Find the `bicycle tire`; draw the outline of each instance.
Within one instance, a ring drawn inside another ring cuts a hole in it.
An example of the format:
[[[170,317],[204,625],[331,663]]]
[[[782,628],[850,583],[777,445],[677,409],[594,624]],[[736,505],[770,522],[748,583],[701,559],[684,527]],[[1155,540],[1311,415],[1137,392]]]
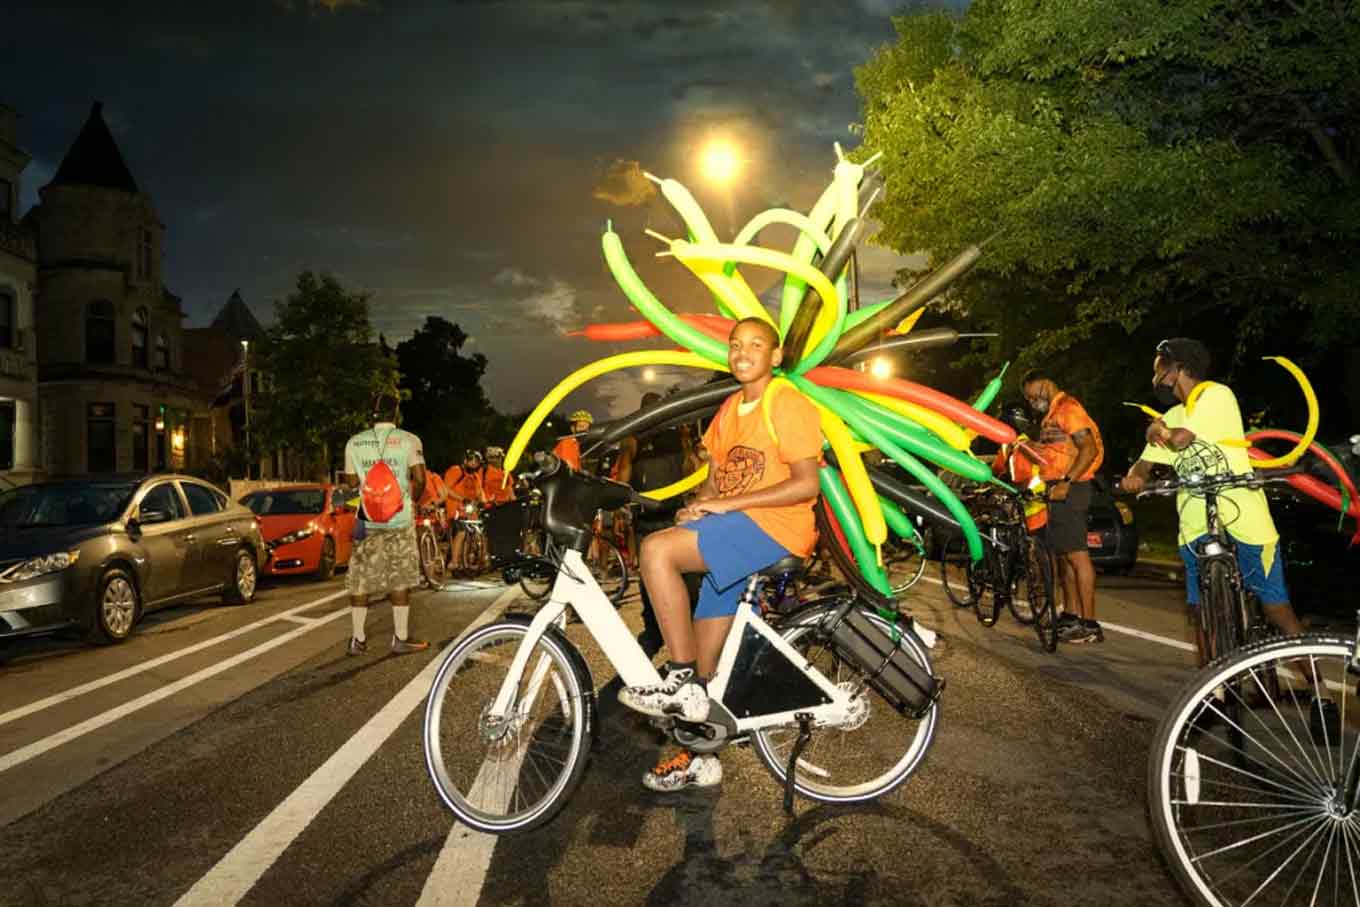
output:
[[[484,716],[498,692],[512,656],[528,633],[529,617],[509,617],[481,628],[454,647],[439,666],[428,699],[422,731],[427,769],[440,799],[465,825],[489,834],[525,833],[550,821],[565,805],[581,780],[589,757],[595,708],[593,685],[581,655],[555,627],[549,627],[530,654],[519,696],[529,693],[562,711],[560,718],[549,714],[536,719],[516,701],[515,720],[493,737]],[[521,808],[520,793],[542,787],[542,795],[525,797]],[[488,652],[497,645],[509,648],[488,657]]]
[[[1209,647],[1206,660],[1212,661],[1242,647],[1245,642],[1245,628],[1241,626],[1239,605],[1236,599],[1236,589],[1231,576],[1236,570],[1235,565],[1231,566],[1224,560],[1212,560],[1201,566],[1204,570],[1203,591],[1201,607],[1208,607],[1207,623],[1210,634],[1206,641]]]
[[[1042,649],[1047,652],[1054,652],[1058,644],[1058,616],[1054,573],[1055,567],[1054,556],[1046,540],[1037,536],[1028,536],[1024,546],[1024,565],[1020,581],[1029,605],[1031,620]]]
[[[1356,762],[1355,679],[1347,671],[1355,641],[1321,633],[1251,644],[1210,663],[1186,682],[1159,724],[1148,760],[1148,812],[1155,840],[1183,891],[1201,907],[1235,907],[1243,903],[1294,903],[1293,896],[1314,895],[1313,903],[1354,903],[1360,860],[1360,811],[1341,812],[1334,807]],[[1251,738],[1253,753],[1239,752],[1249,768],[1223,750],[1232,746],[1218,727],[1230,719],[1217,694],[1247,688],[1262,692],[1265,671],[1303,680],[1303,688],[1282,688],[1279,696],[1254,710],[1239,702],[1243,735]],[[1342,701],[1334,712],[1315,704],[1334,692]],[[1316,876],[1305,879],[1319,850],[1330,848],[1316,864]],[[1311,845],[1306,836],[1316,829],[1325,833]],[[1294,669],[1305,661],[1307,677]],[[1301,865],[1295,858],[1311,846]]]
[[[824,496],[819,496],[814,505],[815,522],[820,538],[826,540],[825,548],[838,571],[853,591],[871,601],[875,601],[884,598],[883,594],[864,578],[852,553],[841,542],[842,535],[836,531],[830,520],[828,506]]]
[[[588,565],[592,575],[611,603],[618,607],[627,594],[630,582],[630,574],[625,557],[612,540],[603,536],[597,536],[599,560]]]
[[[808,771],[795,770],[794,789],[800,796],[823,803],[863,803],[879,798],[900,786],[920,767],[933,741],[939,717],[939,701],[934,702],[922,717],[916,720],[893,709],[867,682],[862,671],[839,658],[817,630],[819,623],[844,599],[837,598],[827,604],[801,609],[776,625],[776,629],[833,683],[859,691],[857,700],[864,709],[863,717],[853,728],[818,728],[797,763]],[[753,745],[762,763],[782,786],[785,780],[790,749],[797,736],[796,726],[760,729],[752,734]],[[909,628],[902,630],[903,649],[928,672],[932,673],[927,648]],[[860,778],[854,773],[882,750],[889,764],[885,770],[869,769],[871,777]],[[888,633],[892,628],[876,611],[860,605],[862,615]],[[858,733],[877,719],[869,733]],[[905,749],[897,750],[905,739]]]
[[[942,583],[947,597],[956,607],[963,608],[973,606],[974,600],[968,576],[971,568],[966,541],[961,535],[954,535],[947,538],[942,548],[940,563]]]
[[[892,538],[884,547],[884,566],[894,598],[900,598],[918,582],[925,572],[927,561],[923,544]],[[898,578],[894,580],[893,573],[898,573]]]
[[[422,574],[429,584],[437,587],[443,584],[447,570],[442,551],[439,546],[438,540],[432,528],[428,526],[424,526],[420,529],[418,541],[419,561]]]

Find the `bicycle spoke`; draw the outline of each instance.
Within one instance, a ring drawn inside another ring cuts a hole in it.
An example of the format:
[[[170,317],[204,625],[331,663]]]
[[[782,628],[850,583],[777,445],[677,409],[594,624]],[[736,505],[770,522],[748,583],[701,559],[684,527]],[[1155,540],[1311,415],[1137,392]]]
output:
[[[1271,779],[1207,755],[1201,751],[1195,750],[1198,759],[1229,771],[1246,776],[1278,789],[1299,802],[1312,803],[1317,800],[1299,795],[1294,788],[1282,782]],[[1245,790],[1253,790],[1249,787],[1238,785],[1229,785],[1225,782],[1208,782],[1220,786],[1225,786]],[[1173,772],[1172,777],[1187,777],[1181,773]],[[1178,747],[1183,753],[1191,747]],[[1205,783],[1201,777],[1200,784]]]

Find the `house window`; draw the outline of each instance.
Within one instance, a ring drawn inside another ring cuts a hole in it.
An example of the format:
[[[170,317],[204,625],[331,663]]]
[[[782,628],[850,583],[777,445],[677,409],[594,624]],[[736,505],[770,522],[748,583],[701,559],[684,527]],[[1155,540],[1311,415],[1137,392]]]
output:
[[[16,426],[16,403],[12,400],[0,401],[0,470],[8,470],[13,468],[14,464],[15,430]]]
[[[148,472],[149,464],[149,446],[151,433],[150,408],[146,405],[133,405],[132,441],[132,460],[134,472]]]
[[[155,358],[155,369],[164,371],[170,369],[170,350],[167,335],[163,332],[159,332],[156,337]]]
[[[132,366],[140,368],[147,368],[149,363],[148,356],[148,313],[145,307],[136,310],[133,315],[132,320],[131,338],[132,342]]]
[[[115,418],[115,405],[111,403],[89,403],[87,407],[87,471],[93,473],[116,471]]]
[[[87,304],[85,321],[86,361],[92,363],[111,363],[115,361],[115,313],[113,304],[106,300],[98,300]]]
[[[5,289],[0,289],[0,348],[9,349],[15,347],[15,328],[16,298],[13,293]]]
[[[143,227],[140,231],[139,258],[139,275],[142,280],[150,281],[152,277],[153,247],[152,230]]]
[[[13,184],[8,180],[0,178],[0,217],[7,221],[13,221]]]

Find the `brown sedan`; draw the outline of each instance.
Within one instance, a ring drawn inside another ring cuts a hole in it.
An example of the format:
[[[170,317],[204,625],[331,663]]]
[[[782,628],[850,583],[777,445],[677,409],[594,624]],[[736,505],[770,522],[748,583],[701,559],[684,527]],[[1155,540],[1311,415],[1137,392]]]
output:
[[[125,640],[144,612],[202,594],[220,593],[227,602],[244,603],[253,600],[264,546],[255,515],[203,480],[181,475],[157,475],[148,477],[95,477],[22,486],[0,496],[0,639],[77,626],[91,641],[103,643]]]

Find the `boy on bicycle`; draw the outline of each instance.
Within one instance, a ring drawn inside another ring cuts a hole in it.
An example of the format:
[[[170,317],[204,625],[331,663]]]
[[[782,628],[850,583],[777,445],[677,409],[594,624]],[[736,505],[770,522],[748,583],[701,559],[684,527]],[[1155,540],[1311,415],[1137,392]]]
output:
[[[1236,395],[1225,385],[1205,380],[1212,359],[1206,346],[1197,340],[1177,337],[1157,344],[1153,366],[1153,390],[1161,404],[1172,407],[1147,428],[1147,446],[1120,485],[1125,492],[1141,492],[1154,464],[1174,465],[1176,455],[1197,440],[1217,446],[1234,475],[1253,471],[1245,448],[1220,444],[1225,440],[1243,439],[1244,431]],[[1304,631],[1289,602],[1277,533],[1262,489],[1234,488],[1220,492],[1220,507],[1229,536],[1233,537],[1237,562],[1245,585],[1260,601],[1267,619],[1282,633],[1293,636]],[[1204,499],[1180,493],[1177,498],[1179,517],[1179,550],[1186,567],[1186,600],[1192,608],[1199,605],[1198,566],[1195,550],[1209,531]],[[1196,640],[1200,666],[1206,662],[1207,642],[1196,622]]]
[[[677,513],[677,526],[647,536],[642,542],[641,573],[670,655],[659,685],[627,688],[619,693],[621,703],[644,714],[700,722],[708,717],[709,701],[705,683],[713,674],[748,577],[791,553],[806,558],[817,541],[812,506],[819,492],[818,469],[822,439],[818,411],[800,392],[783,382],[772,386],[774,369],[784,356],[776,329],[760,318],[746,318],[735,324],[729,339],[728,366],[742,387],[719,408],[703,440],[710,457],[710,474],[694,500]],[[714,786],[722,780],[717,756],[683,753],[662,762],[642,779],[652,790],[667,791],[690,786]],[[683,574],[706,573],[692,619]]]

